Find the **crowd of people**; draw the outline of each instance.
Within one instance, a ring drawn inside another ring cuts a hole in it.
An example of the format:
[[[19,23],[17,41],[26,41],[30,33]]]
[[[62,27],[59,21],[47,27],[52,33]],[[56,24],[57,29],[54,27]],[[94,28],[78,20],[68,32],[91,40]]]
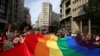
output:
[[[96,34],[98,35],[91,35],[89,34],[85,35],[85,34],[81,32],[75,33],[70,33],[72,32],[67,33],[63,31],[59,31],[57,34],[57,36],[61,37],[68,36],[79,37],[84,41],[87,43],[90,43],[100,46],[100,35]]]
[[[11,48],[12,48],[22,43],[23,43],[24,39],[24,34],[19,32],[16,30],[12,32],[11,31],[9,32],[5,32],[7,33],[0,32],[0,52],[2,52],[10,49]]]
[[[10,49],[15,47],[24,42],[25,38],[25,35],[32,33],[31,32],[35,33],[37,31],[38,32],[44,34],[52,33],[50,32],[46,33],[38,31],[39,30],[34,31],[36,30],[31,30],[33,29],[29,30],[25,32],[21,32],[17,30],[4,33],[2,32],[0,32],[0,52],[2,52]],[[73,33],[67,33],[61,30],[59,30],[54,34],[57,36],[62,38],[66,36],[68,36],[79,37],[87,43],[92,43],[96,45],[100,46],[100,36],[99,35],[93,36],[92,37],[89,33],[86,37],[83,33],[71,34]]]
[[[100,46],[100,35],[96,34],[98,35],[93,35],[87,34],[86,37],[83,33],[79,34],[81,35],[82,39],[86,41],[88,43],[92,43],[96,45]]]

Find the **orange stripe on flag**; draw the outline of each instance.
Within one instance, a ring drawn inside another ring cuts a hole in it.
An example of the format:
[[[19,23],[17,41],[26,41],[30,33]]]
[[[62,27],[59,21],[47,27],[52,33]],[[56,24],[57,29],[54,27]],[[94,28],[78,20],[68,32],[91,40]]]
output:
[[[50,39],[49,35],[45,35],[43,38],[39,38],[38,41],[35,51],[34,56],[49,56],[49,49],[46,45],[48,39]]]

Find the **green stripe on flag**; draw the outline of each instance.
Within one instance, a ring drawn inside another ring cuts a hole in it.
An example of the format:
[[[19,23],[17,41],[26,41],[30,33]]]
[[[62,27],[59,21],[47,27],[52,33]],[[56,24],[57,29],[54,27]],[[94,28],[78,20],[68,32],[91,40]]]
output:
[[[66,41],[65,38],[59,38],[57,41],[58,46],[61,51],[62,51],[63,55],[64,56],[84,56],[82,54],[78,53],[73,50],[68,47],[70,46],[68,46]]]

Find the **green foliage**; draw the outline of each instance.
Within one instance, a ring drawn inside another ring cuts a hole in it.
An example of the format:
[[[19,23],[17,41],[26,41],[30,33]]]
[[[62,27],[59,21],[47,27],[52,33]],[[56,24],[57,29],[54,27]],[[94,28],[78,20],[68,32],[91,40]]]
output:
[[[90,19],[91,18],[92,19],[100,17],[100,0],[89,0],[88,4],[85,4],[83,7],[84,12],[86,13],[86,17]]]

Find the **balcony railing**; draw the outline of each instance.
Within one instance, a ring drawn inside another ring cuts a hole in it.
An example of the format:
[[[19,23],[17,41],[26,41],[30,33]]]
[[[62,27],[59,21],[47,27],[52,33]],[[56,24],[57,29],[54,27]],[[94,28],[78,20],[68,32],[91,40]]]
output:
[[[71,6],[70,4],[67,8],[66,6],[66,10],[72,7]]]

